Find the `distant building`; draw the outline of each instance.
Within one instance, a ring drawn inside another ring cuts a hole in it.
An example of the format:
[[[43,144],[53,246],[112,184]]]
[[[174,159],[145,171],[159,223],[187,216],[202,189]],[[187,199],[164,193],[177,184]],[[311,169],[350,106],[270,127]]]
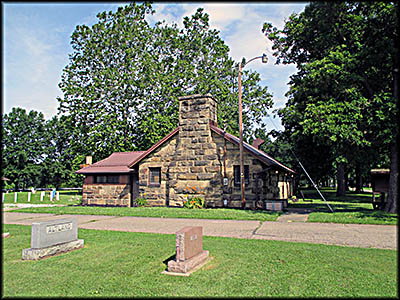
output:
[[[83,196],[82,200],[84,205],[107,205],[134,206],[134,200],[138,197],[144,195],[150,206],[182,206],[188,195],[204,197],[208,207],[241,207],[239,139],[217,127],[217,102],[215,98],[209,95],[193,95],[179,98],[179,126],[146,151],[112,153],[108,158],[87,166],[75,172],[86,176],[83,186]],[[293,194],[294,171],[274,159],[259,149],[260,142],[258,138],[253,146],[244,142],[244,158],[245,192],[246,206],[253,208],[266,200],[285,200]]]
[[[373,193],[373,199],[372,203],[374,209],[382,209],[384,206],[387,199],[386,199],[385,195],[388,194],[389,188],[389,184],[390,170],[388,169],[373,169],[369,172],[371,172],[371,181]],[[377,199],[375,195],[377,192],[381,196]]]

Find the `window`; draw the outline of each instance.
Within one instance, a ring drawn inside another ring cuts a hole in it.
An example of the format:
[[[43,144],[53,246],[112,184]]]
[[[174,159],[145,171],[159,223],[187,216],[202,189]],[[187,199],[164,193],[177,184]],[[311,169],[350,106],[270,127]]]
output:
[[[240,175],[240,166],[234,166],[234,183],[235,185],[239,185],[241,184]],[[244,178],[245,184],[248,184],[249,182],[249,167],[248,165],[244,165]]]
[[[159,168],[149,168],[149,183],[152,185],[159,185],[161,182],[161,168],[157,167]]]
[[[94,176],[94,183],[106,183],[107,181],[107,176]]]
[[[97,175],[99,176],[94,176],[94,183],[111,183],[115,184],[119,183],[119,175]]]
[[[119,183],[119,177],[117,174],[116,176],[114,175],[112,176],[107,176],[107,183],[112,183],[116,184]]]

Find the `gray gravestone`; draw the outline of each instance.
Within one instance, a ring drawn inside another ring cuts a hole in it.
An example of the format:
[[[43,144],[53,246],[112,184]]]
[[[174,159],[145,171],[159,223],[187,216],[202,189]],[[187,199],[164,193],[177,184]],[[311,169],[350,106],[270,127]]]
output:
[[[22,256],[22,260],[36,260],[41,258],[76,249],[83,247],[84,243],[84,240],[78,238],[78,223],[76,218],[71,218],[69,219],[62,219],[42,222],[32,223],[31,242],[31,248],[27,249],[23,249]]]

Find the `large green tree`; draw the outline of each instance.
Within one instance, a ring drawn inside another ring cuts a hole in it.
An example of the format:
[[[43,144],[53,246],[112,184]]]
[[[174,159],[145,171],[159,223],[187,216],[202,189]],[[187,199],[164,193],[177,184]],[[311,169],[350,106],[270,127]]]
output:
[[[80,168],[80,165],[85,156],[79,153],[78,149],[74,149],[74,144],[72,140],[71,133],[74,127],[71,121],[71,119],[65,116],[55,116],[46,122],[45,127],[46,131],[45,136],[45,146],[42,151],[44,159],[41,165],[41,186],[45,187],[49,185],[56,187],[57,189],[61,187],[80,187],[82,184],[82,175],[75,174],[75,171]]]
[[[368,153],[373,149],[378,151],[385,147],[391,156],[391,176],[388,206],[385,210],[396,211],[398,169],[397,168],[397,129],[396,122],[397,108],[396,79],[398,67],[397,26],[397,3],[383,2],[311,2],[301,14],[292,14],[286,22],[283,29],[279,30],[266,22],[263,29],[268,39],[272,41],[278,63],[288,64],[295,63],[299,71],[291,77],[288,105],[280,113],[286,130],[298,135],[313,135],[319,143],[331,146],[338,166],[338,194],[344,194],[344,165],[355,164],[358,156]],[[372,167],[374,162],[364,160],[364,163]]]
[[[85,25],[78,25],[72,36],[73,52],[70,56],[70,63],[65,67],[60,85],[64,95],[58,99],[60,112],[70,118],[75,125],[74,139],[85,154],[92,154],[95,160],[101,159],[115,151],[146,150],[178,125],[178,97],[189,94],[211,94],[219,100],[218,112],[219,125],[235,135],[238,131],[237,96],[237,72],[234,61],[228,56],[229,48],[219,36],[219,32],[209,28],[209,17],[200,7],[194,15],[183,19],[184,28],[179,29],[176,24],[168,25],[161,21],[152,26],[146,21],[146,16],[154,12],[150,3],[132,4],[120,8],[115,12],[104,12],[97,15],[99,22],[90,27]],[[244,110],[245,138],[251,137],[255,129],[254,123],[260,122],[272,103],[271,96],[265,87],[260,87],[260,78],[258,73],[246,70],[243,77],[243,82],[246,87],[243,94]]]
[[[44,120],[43,114],[34,110],[27,112],[23,109],[18,107],[13,107],[10,113],[3,115],[2,124],[2,175],[10,179],[16,189],[25,189],[29,187],[79,187],[82,183],[82,175],[75,174],[74,171],[78,169],[85,155],[79,154],[79,149],[75,149],[71,134],[74,127],[69,118],[62,116],[59,118],[56,116],[49,120]]]
[[[45,122],[43,114],[33,110],[27,113],[25,109],[14,107],[10,113],[3,115],[2,126],[2,175],[10,179],[14,185],[16,190],[23,189],[33,186],[38,186],[40,183],[41,169],[40,165],[44,159],[43,150],[45,146],[46,133],[45,128]]]

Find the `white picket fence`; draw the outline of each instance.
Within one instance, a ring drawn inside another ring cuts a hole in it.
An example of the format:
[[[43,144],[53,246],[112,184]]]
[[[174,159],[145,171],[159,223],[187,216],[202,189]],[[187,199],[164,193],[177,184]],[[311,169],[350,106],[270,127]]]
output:
[[[60,196],[59,191],[56,191],[54,195],[53,191],[51,191],[47,194],[49,195],[49,200],[53,202],[55,201],[53,200],[60,201]],[[40,194],[40,199],[41,203],[45,198],[46,196],[46,192],[45,191],[41,191]],[[22,192],[14,192],[14,203],[18,203],[18,194]],[[31,201],[32,195],[31,197],[32,192],[28,192],[27,198],[27,202],[31,202]],[[2,195],[2,202],[4,202],[6,193],[3,192]],[[8,195],[8,192],[7,193]]]

